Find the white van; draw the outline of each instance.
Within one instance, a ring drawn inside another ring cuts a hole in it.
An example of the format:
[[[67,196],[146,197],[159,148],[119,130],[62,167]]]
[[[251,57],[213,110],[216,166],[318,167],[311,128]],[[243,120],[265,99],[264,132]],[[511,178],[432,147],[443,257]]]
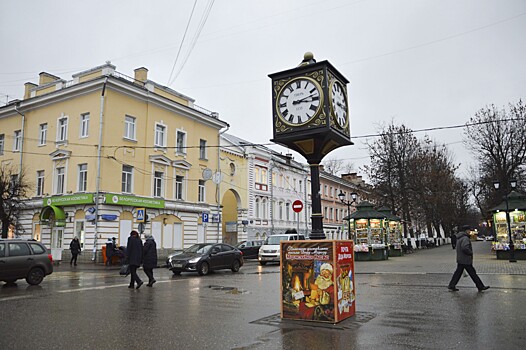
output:
[[[303,234],[291,233],[286,233],[284,234],[277,234],[269,236],[259,250],[258,257],[259,264],[263,266],[268,262],[280,262],[280,241],[297,240],[305,240],[305,236]]]

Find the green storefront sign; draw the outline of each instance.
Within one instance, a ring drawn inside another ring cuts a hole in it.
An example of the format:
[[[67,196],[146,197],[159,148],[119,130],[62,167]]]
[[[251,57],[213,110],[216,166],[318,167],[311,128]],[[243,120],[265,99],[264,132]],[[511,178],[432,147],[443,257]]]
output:
[[[94,203],[94,194],[76,194],[74,195],[70,195],[58,196],[43,198],[43,206],[64,206],[69,205],[86,204],[90,204]]]
[[[162,199],[141,197],[122,195],[118,194],[114,194],[108,193],[110,194],[105,194],[105,204],[110,205],[117,205],[137,207],[156,208],[161,209],[165,207],[165,201]]]

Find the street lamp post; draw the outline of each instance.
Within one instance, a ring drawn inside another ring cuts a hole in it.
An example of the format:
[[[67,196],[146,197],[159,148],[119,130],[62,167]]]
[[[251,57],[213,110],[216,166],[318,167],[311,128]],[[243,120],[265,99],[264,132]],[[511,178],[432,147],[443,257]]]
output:
[[[338,196],[340,200],[343,204],[347,205],[348,209],[348,217],[347,215],[348,221],[348,239],[351,239],[350,234],[351,229],[350,220],[351,210],[351,205],[356,202],[357,197],[357,193],[353,192],[350,194],[352,199],[350,201],[345,199],[345,195],[341,189],[338,195]]]
[[[514,255],[514,243],[512,237],[511,226],[511,222],[509,212],[509,203],[508,198],[509,194],[508,191],[504,197],[506,206],[506,218],[508,234],[509,244],[509,262],[517,262]],[[509,184],[512,189],[513,190],[516,186],[518,181],[514,180],[509,180]],[[498,181],[494,181],[493,184],[495,189],[498,190],[500,186],[500,182]]]

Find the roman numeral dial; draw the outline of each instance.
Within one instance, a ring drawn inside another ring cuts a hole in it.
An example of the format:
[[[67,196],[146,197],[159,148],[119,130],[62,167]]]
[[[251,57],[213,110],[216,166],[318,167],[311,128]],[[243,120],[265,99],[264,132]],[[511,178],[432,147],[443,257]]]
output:
[[[322,94],[320,85],[315,80],[305,77],[293,79],[283,86],[279,92],[276,99],[276,110],[279,117],[285,124],[297,126],[306,124],[316,116],[320,112],[322,105]]]
[[[331,84],[330,93],[330,99],[331,111],[338,125],[342,128],[346,127],[348,124],[348,109],[346,92],[344,87],[339,81],[335,81]]]

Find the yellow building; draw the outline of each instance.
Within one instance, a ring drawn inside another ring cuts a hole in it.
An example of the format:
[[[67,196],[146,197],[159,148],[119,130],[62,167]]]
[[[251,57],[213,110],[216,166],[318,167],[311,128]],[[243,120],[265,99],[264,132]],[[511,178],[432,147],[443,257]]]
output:
[[[116,237],[119,245],[125,245],[131,229],[150,231],[157,241],[158,248],[168,250],[185,247],[197,242],[222,240],[222,228],[205,220],[209,218],[220,218],[219,186],[207,174],[217,172],[219,168],[217,147],[221,131],[229,125],[219,119],[217,114],[196,106],[194,100],[171,89],[148,80],[146,68],[137,68],[133,78],[119,73],[110,62],[101,66],[73,75],[73,80],[67,81],[47,73],[41,73],[38,84],[26,83],[24,99],[11,102],[0,109],[0,162],[4,166],[9,165],[24,169],[26,180],[34,186],[23,215],[19,219],[23,227],[22,235],[29,235],[54,249],[56,254],[68,249],[72,237],[78,236],[85,251],[95,252],[89,257],[100,259],[100,250],[108,238]],[[147,217],[147,222],[142,225],[138,223]]]

